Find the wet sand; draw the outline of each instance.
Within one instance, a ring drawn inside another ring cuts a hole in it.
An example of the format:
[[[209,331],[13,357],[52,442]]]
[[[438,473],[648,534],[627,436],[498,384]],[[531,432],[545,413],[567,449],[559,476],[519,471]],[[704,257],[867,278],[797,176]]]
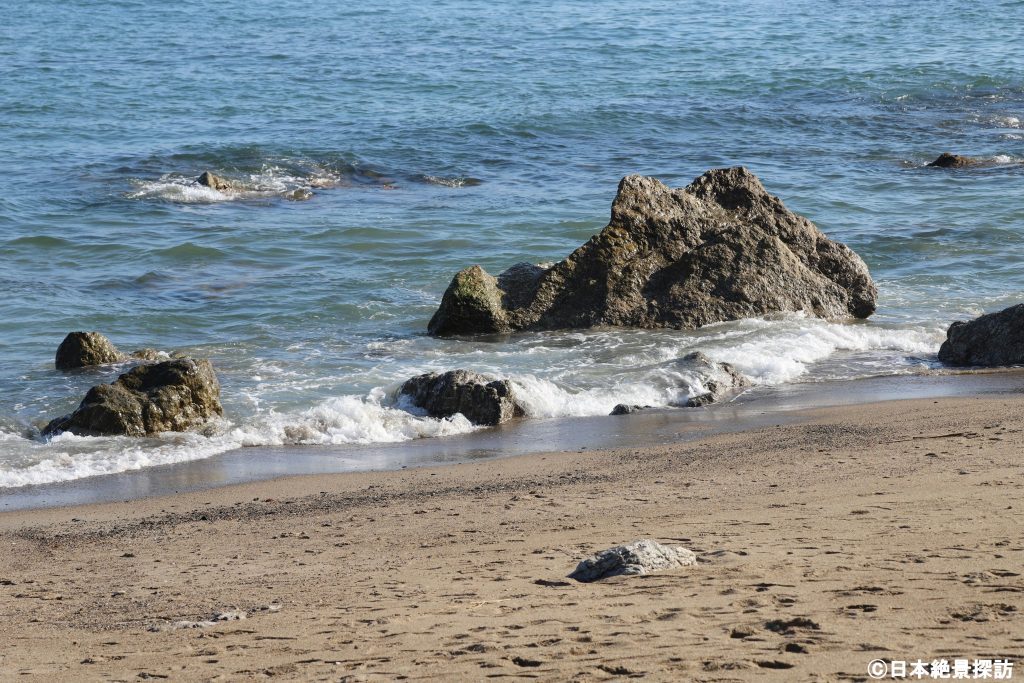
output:
[[[1024,451],[1024,395],[1005,393],[804,410],[739,432],[715,433],[668,444],[530,455],[408,470],[295,477],[117,503],[0,513],[0,615],[0,667],[6,680],[367,680],[607,680],[632,677],[654,680],[865,680],[871,659],[1023,658],[1021,614],[1024,604],[1021,455]],[[691,548],[700,557],[697,567],[582,585],[566,578],[578,561],[595,551],[642,537]],[[231,619],[206,624],[218,613]]]

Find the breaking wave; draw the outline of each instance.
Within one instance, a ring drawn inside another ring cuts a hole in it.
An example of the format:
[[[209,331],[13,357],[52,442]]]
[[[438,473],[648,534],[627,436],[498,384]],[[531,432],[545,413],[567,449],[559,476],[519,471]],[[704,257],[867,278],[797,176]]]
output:
[[[593,331],[538,337],[540,344],[497,347],[490,358],[477,352],[447,357],[447,369],[462,367],[509,379],[529,418],[558,418],[607,415],[617,403],[666,407],[682,405],[687,398],[706,392],[709,376],[677,360],[698,349],[717,362],[729,362],[756,385],[776,385],[799,380],[825,380],[845,377],[918,372],[944,336],[941,329],[888,327],[879,325],[832,323],[796,314],[775,319],[753,319],[710,325],[692,334],[666,331]],[[17,454],[0,473],[0,488],[50,483],[205,458],[242,447],[390,443],[463,434],[479,429],[460,414],[448,419],[434,419],[394,399],[398,382],[389,382],[363,395],[344,395],[323,399],[304,409],[278,410],[254,400],[251,412],[219,424],[213,437],[196,434],[165,434],[153,439],[61,435],[47,442],[25,438],[26,431],[9,425],[0,429],[0,443]],[[409,348],[411,360],[398,360],[406,377],[435,368],[423,367],[421,355]],[[275,377],[260,371],[260,381],[288,382],[288,372]]]

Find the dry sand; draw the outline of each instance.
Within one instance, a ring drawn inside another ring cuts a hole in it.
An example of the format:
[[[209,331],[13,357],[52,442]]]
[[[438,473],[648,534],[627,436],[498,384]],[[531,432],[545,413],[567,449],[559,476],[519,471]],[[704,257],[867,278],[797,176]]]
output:
[[[651,449],[534,455],[463,465],[390,472],[293,478],[127,503],[0,514],[0,615],[0,670],[3,680],[36,681],[169,679],[174,680],[599,680],[633,677],[655,680],[864,680],[871,659],[1023,658],[1024,557],[1021,455],[1024,450],[1024,396],[1003,396],[893,402],[807,412],[785,425]],[[692,548],[701,562],[694,568],[580,585],[564,577],[591,552],[642,537]],[[200,621],[238,609],[248,618],[177,629],[175,621]]]

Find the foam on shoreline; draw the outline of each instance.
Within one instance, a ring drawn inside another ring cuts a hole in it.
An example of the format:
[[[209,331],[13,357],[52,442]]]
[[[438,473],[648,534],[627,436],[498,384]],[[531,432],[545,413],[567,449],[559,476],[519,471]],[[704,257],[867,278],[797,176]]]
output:
[[[752,319],[707,326],[694,335],[665,333],[638,339],[619,330],[534,338],[535,345],[513,344],[511,351],[495,350],[490,356],[449,354],[424,366],[422,352],[412,347],[401,364],[406,377],[426,371],[461,367],[509,379],[529,419],[583,418],[605,416],[619,403],[665,408],[682,405],[690,397],[706,392],[711,377],[677,361],[692,351],[700,350],[716,362],[729,362],[756,386],[775,387],[802,381],[815,368],[823,380],[890,374],[914,374],[930,366],[924,359],[935,352],[942,335],[939,330],[833,323],[801,315],[789,315],[773,319]],[[307,407],[279,408],[273,393],[248,395],[248,411],[216,425],[212,435],[166,434],[150,439],[62,435],[47,442],[24,436],[32,429],[0,428],[0,440],[12,455],[0,470],[0,488],[47,484],[208,458],[237,448],[318,446],[353,447],[464,435],[480,429],[460,415],[445,419],[430,418],[393,400],[401,379],[360,394],[346,394],[316,399]],[[306,392],[306,376],[281,370],[271,378],[261,362],[256,390],[265,385],[272,391]],[[854,371],[841,362],[832,370],[823,369],[840,354],[862,354]],[[230,382],[222,382],[230,393]]]

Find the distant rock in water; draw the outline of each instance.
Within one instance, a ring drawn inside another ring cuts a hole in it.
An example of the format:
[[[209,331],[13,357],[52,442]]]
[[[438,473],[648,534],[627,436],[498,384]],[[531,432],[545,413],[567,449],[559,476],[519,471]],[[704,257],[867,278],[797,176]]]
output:
[[[751,386],[751,382],[730,364],[726,363],[716,363],[704,354],[698,351],[689,354],[680,359],[677,363],[708,379],[703,382],[707,391],[688,399],[685,403],[685,407],[699,407],[718,402]]]
[[[95,331],[89,332],[78,331],[69,333],[58,347],[55,358],[55,365],[58,370],[69,370],[79,368],[120,362],[125,359],[125,355],[120,352],[107,337]]]
[[[826,237],[810,221],[789,211],[776,196],[769,195],[755,175],[741,167],[708,171],[684,189],[670,189],[654,178],[633,175],[621,180],[608,226],[562,261],[550,267],[518,264],[496,278],[474,265],[455,275],[427,329],[436,336],[609,326],[690,329],[711,323],[787,311],[801,311],[824,318],[867,317],[875,311],[877,292],[864,262],[849,248]]]
[[[970,321],[956,321],[948,328],[947,338],[940,347],[938,354],[939,360],[946,364],[960,366],[999,366],[1024,364],[1024,304],[1019,304],[997,312],[984,315]]]
[[[471,423],[482,425],[496,425],[524,415],[523,407],[516,401],[511,383],[506,380],[491,380],[477,373],[461,370],[455,370],[443,373],[430,373],[414,377],[405,382],[399,392],[399,396],[406,396],[414,406],[424,409],[431,417],[446,418],[461,412]]]
[[[142,436],[168,431],[185,431],[223,414],[219,399],[220,387],[210,361],[183,358],[149,365],[140,365],[121,375],[114,383],[97,385],[89,390],[78,409],[69,415],[53,420],[43,431],[45,437],[68,431],[78,435],[91,436],[117,435]]]
[[[231,191],[240,189],[237,183],[233,181],[216,175],[209,171],[205,171],[198,177],[196,182],[199,184],[221,192],[227,191]]]
[[[665,546],[650,539],[643,539],[632,543],[607,549],[579,563],[569,577],[581,582],[591,582],[615,576],[626,575],[643,575],[653,572],[694,565],[697,561],[696,555],[686,548]]]
[[[942,154],[933,161],[926,165],[930,167],[947,168],[961,168],[978,165],[980,163],[978,160],[963,156],[950,153],[942,153]]]

